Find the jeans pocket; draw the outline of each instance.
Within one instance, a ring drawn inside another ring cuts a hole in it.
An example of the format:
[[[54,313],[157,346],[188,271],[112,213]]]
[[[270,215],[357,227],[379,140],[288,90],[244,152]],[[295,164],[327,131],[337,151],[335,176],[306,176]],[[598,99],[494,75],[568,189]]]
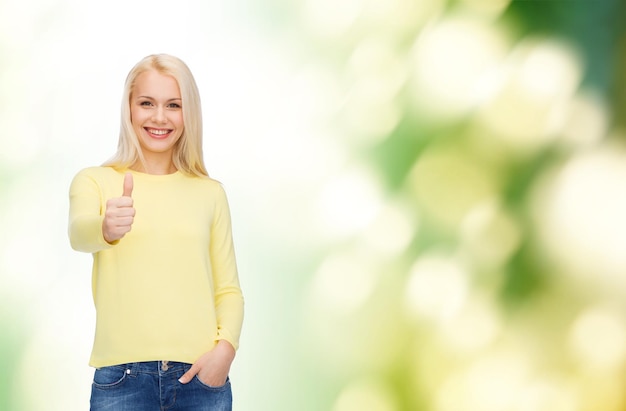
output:
[[[109,366],[100,368],[95,370],[93,381],[93,386],[97,388],[104,389],[109,389],[114,388],[119,386],[126,380],[127,376],[127,368],[124,366],[115,365],[117,366]]]
[[[200,379],[197,374],[196,376],[195,374],[193,381],[194,380],[201,386],[206,389],[213,390],[222,390],[228,387],[230,382],[229,377],[227,377],[225,382],[223,385],[219,386],[213,386],[206,384],[200,380]]]

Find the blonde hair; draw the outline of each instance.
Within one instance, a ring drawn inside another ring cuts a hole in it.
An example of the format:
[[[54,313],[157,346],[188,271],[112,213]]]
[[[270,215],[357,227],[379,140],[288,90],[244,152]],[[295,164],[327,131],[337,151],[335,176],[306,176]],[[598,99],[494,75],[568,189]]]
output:
[[[186,174],[201,176],[209,176],[203,161],[202,140],[202,116],[199,92],[193,76],[187,65],[183,61],[176,57],[164,54],[146,56],[132,68],[126,79],[122,99],[120,132],[117,151],[115,155],[102,165],[117,168],[128,168],[138,161],[145,166],[145,162],[138,138],[133,128],[131,120],[130,99],[138,76],[144,72],[154,70],[161,74],[173,77],[177,82],[181,93],[184,131],[174,147],[172,160],[175,167]]]

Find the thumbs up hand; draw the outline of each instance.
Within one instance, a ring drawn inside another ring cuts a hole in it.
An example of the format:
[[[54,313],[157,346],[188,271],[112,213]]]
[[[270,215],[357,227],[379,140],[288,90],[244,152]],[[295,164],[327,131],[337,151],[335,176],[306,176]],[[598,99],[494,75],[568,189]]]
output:
[[[130,231],[134,220],[135,212],[133,205],[132,193],[133,189],[133,178],[131,173],[126,173],[123,185],[123,193],[121,197],[109,199],[106,204],[106,209],[104,219],[102,225],[102,230],[104,238],[107,242],[111,243],[122,238],[127,233]]]

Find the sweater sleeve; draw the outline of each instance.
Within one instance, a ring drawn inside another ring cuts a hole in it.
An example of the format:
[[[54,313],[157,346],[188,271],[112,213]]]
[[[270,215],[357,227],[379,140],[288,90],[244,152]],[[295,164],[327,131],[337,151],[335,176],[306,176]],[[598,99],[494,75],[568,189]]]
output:
[[[102,224],[104,217],[104,211],[102,208],[101,191],[99,186],[95,179],[85,169],[76,175],[71,183],[69,195],[70,202],[68,231],[71,247],[78,251],[93,253],[112,247],[113,245],[106,242],[103,236],[102,229]]]
[[[220,184],[217,194],[215,214],[211,229],[210,256],[215,289],[215,306],[218,331],[217,340],[227,340],[234,348],[238,349],[243,318],[244,304],[243,297],[239,282],[233,242],[230,212],[225,192]]]

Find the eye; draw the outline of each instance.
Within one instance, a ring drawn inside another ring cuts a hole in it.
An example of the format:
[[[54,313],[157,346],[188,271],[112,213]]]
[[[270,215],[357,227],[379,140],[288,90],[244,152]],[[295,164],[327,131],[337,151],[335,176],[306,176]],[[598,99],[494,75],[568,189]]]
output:
[[[170,108],[179,109],[181,108],[181,105],[177,103],[171,103],[167,106]]]
[[[138,104],[141,106],[150,106],[153,104],[149,101],[143,101]]]

